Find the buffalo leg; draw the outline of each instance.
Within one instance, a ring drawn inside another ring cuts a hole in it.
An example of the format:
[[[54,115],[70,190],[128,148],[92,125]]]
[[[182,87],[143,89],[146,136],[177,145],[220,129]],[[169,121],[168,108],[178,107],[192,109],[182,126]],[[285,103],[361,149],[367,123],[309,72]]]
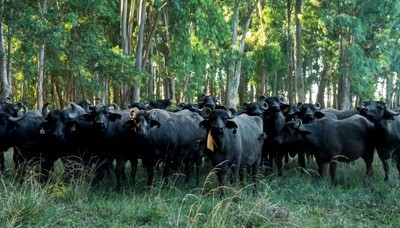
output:
[[[276,163],[278,171],[278,176],[282,176],[283,172],[282,169],[283,171],[283,157],[281,153],[278,153],[276,157]]]
[[[115,174],[117,183],[116,188],[116,190],[121,190],[123,182],[123,178],[124,174],[125,163],[124,159],[117,159],[116,161]],[[125,174],[125,178],[126,180],[126,176]]]
[[[6,152],[2,151],[0,153],[0,172],[3,172],[5,168],[5,162],[4,153]]]
[[[374,153],[372,152],[374,151],[370,151],[362,155],[362,160],[363,159],[366,165],[366,175],[368,176],[372,176],[373,174],[373,170],[372,166]],[[384,168],[385,174],[385,179],[388,178],[388,172],[386,171],[389,171],[388,166],[387,166],[387,170],[385,167],[384,160],[382,160]],[[387,165],[389,164],[385,164]]]
[[[331,161],[330,164],[330,171],[331,179],[333,184],[336,184],[336,175],[337,161]]]
[[[138,164],[138,160],[136,158],[132,158],[131,160],[130,158],[131,168],[131,175],[130,179],[132,184],[135,184],[135,180],[137,169]]]

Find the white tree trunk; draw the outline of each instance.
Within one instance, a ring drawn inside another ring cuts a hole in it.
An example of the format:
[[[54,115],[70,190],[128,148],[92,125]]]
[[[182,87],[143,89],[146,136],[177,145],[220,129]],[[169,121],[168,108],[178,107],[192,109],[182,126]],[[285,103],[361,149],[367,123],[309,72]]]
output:
[[[6,97],[10,95],[11,93],[11,83],[8,79],[7,72],[7,61],[5,49],[5,43],[4,39],[3,26],[2,20],[1,19],[0,26],[0,70],[1,70],[0,74],[0,78],[1,86],[0,95]],[[0,12],[1,16],[0,18],[3,18],[3,9],[4,1],[0,1],[1,5]]]
[[[139,0],[140,4],[139,5],[139,20],[138,18],[139,26],[138,37],[136,53],[136,64],[135,66],[137,71],[140,72],[142,71],[143,47],[144,39],[145,19],[146,19],[146,0]],[[137,76],[133,90],[133,102],[139,102],[140,100],[140,93],[141,81],[140,76]]]
[[[41,109],[43,105],[43,92],[44,74],[44,70],[45,50],[45,43],[43,42],[40,46],[38,56],[38,72],[37,93],[37,109]],[[45,20],[44,16],[47,11],[48,6],[47,1],[48,0],[43,0],[42,2],[38,2],[39,14],[40,17],[43,24]]]
[[[45,49],[45,44],[41,44],[40,47],[38,59],[38,75],[37,94],[37,109],[41,109],[43,105],[43,90],[44,72],[44,67]]]
[[[238,90],[240,81],[241,73],[242,57],[239,57],[239,59],[234,61],[233,62],[229,72],[227,84],[227,108],[235,108],[236,110],[237,102]],[[246,37],[254,11],[257,5],[258,1],[251,7],[251,11],[249,13],[244,27],[242,33],[241,41],[239,45],[239,55],[241,56],[244,52],[245,41]],[[235,8],[235,23],[233,27],[232,43],[232,47],[235,48],[237,41],[237,31],[239,10]],[[233,74],[229,74],[232,72],[233,70]]]

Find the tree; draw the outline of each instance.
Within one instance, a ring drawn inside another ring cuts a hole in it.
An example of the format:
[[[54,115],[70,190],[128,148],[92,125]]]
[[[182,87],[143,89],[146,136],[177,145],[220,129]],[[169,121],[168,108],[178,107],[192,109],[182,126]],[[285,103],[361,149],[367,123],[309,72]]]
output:
[[[3,25],[4,17],[4,0],[2,0],[0,3],[1,4],[0,9],[0,71],[0,80],[1,84],[0,93],[1,96],[7,97],[11,94],[12,90],[12,87],[10,79],[8,76],[6,51],[5,52],[6,46],[5,48],[4,31]],[[11,58],[10,54],[8,58]]]
[[[247,32],[249,28],[252,16],[257,5],[258,1],[252,3],[250,2],[247,3],[248,10],[245,15],[245,23],[242,29],[241,38],[240,43],[238,43],[239,15],[240,5],[238,0],[235,0],[233,10],[234,10],[233,17],[232,33],[231,44],[231,49],[235,58],[232,60],[228,67],[226,87],[226,104],[228,108],[236,108],[238,89],[241,75],[241,71],[242,57],[244,49]]]

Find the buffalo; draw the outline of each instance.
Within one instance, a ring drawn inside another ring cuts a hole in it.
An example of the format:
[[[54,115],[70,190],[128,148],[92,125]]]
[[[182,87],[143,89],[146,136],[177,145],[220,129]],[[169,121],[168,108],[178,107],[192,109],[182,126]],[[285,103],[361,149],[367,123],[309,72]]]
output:
[[[366,164],[366,171],[367,175],[372,175],[372,166],[374,151],[374,146],[373,142],[374,134],[374,125],[364,117],[359,115],[355,115],[349,118],[341,120],[336,120],[327,118],[308,124],[304,124],[300,121],[290,121],[286,124],[281,136],[279,136],[284,144],[291,144],[302,145],[306,147],[314,154],[318,167],[318,172],[321,177],[323,173],[323,165],[330,162],[330,173],[333,183],[336,183],[336,167],[338,161],[345,162],[350,162],[362,157]]]
[[[260,164],[262,147],[264,139],[264,134],[262,126],[262,118],[258,116],[249,116],[245,114],[240,115],[236,115],[236,111],[233,109],[226,110],[205,108],[203,115],[205,119],[199,124],[206,129],[207,136],[206,141],[206,154],[210,159],[214,167],[218,167],[217,174],[218,181],[221,186],[225,183],[224,179],[229,169],[232,169],[232,182],[233,184],[237,183],[238,176],[241,169],[246,167],[251,169],[252,173],[251,174],[255,185],[256,181],[256,178]]]
[[[398,156],[400,153],[400,113],[395,111],[391,110],[385,102],[379,101],[368,101],[363,103],[359,113],[364,116],[370,120],[375,126],[375,134],[376,148],[378,155],[382,162],[384,167],[385,175],[384,179],[385,181],[389,180],[389,164],[388,160],[393,152]],[[400,175],[400,159],[397,162],[397,166]]]
[[[162,109],[142,110],[137,110],[133,109],[131,113],[131,120],[125,123],[124,127],[134,132],[140,142],[140,147],[142,150],[140,154],[143,162],[146,167],[148,176],[148,185],[152,185],[154,173],[154,168],[158,160],[162,160],[164,163],[163,173],[164,183],[167,184],[170,170],[177,169],[179,165],[183,162],[185,166],[186,182],[188,182],[190,177],[190,170],[192,164],[196,164],[196,184],[199,184],[199,175],[203,150],[202,148],[203,136],[198,124],[204,119],[198,114],[188,110],[184,110],[177,112],[170,112]]]

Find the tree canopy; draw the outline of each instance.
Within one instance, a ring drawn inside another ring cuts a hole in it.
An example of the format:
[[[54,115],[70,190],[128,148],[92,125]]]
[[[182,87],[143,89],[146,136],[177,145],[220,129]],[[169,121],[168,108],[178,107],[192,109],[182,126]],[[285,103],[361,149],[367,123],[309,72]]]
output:
[[[12,97],[14,101],[21,101],[31,107],[40,108],[44,101],[49,101],[56,107],[64,108],[69,101],[100,98],[106,103],[116,102],[122,107],[132,102],[169,98],[176,102],[195,102],[200,94],[210,94],[220,97],[223,104],[232,107],[254,100],[261,95],[269,96],[284,95],[291,102],[319,102],[324,106],[346,109],[360,105],[361,101],[373,99],[383,100],[396,108],[400,102],[400,85],[398,77],[400,62],[400,2],[392,0],[330,0],[248,0],[244,1],[198,0],[123,0],[117,1],[95,0],[31,0],[23,1],[1,0],[0,22],[0,95]]]

